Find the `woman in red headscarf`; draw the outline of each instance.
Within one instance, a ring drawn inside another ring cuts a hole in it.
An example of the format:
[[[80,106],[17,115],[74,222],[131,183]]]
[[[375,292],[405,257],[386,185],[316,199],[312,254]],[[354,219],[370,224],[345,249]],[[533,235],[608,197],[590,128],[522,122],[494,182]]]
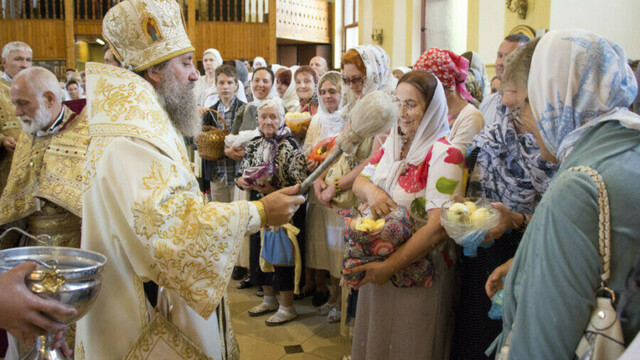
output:
[[[484,126],[484,119],[480,111],[471,104],[474,100],[465,87],[465,83],[469,67],[469,60],[450,51],[436,48],[431,48],[420,56],[412,69],[417,70],[428,70],[440,80],[444,87],[447,103],[449,124],[451,131],[448,140],[465,154],[474,137]]]

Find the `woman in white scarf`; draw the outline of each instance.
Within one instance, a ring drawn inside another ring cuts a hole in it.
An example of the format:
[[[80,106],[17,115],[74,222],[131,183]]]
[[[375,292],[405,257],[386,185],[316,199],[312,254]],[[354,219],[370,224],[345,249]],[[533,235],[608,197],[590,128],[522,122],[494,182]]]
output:
[[[440,223],[440,207],[454,194],[460,194],[463,178],[464,156],[445,139],[449,132],[446,100],[442,84],[427,70],[415,70],[404,76],[398,85],[396,95],[401,103],[398,120],[383,146],[355,182],[353,190],[359,198],[365,199],[374,216],[382,217],[398,205],[404,206],[413,220],[415,232],[409,240],[384,261],[372,262],[353,268],[352,272],[367,272],[358,286],[360,290],[358,302],[352,356],[359,359],[447,359],[452,318],[452,300],[454,285],[454,247]],[[402,287],[396,287],[389,281],[392,276],[399,277]]]
[[[318,315],[326,315],[329,323],[340,321],[340,308],[341,289],[339,285],[339,281],[342,268],[342,261],[344,246],[343,236],[344,228],[344,220],[339,214],[339,209],[326,207],[318,203],[315,193],[312,189],[309,196],[305,230],[307,234],[305,255],[306,265],[309,269],[315,270],[315,281],[318,291],[327,291],[327,272],[331,275],[331,288],[329,300],[318,309]],[[303,150],[305,157],[309,156],[313,148],[321,141],[338,135],[343,129],[346,123],[340,114],[341,88],[341,77],[339,72],[331,71],[324,74],[318,82],[319,106],[318,111],[312,119],[304,141]],[[307,160],[307,167],[311,173],[320,163],[312,160]]]
[[[347,122],[355,103],[365,95],[377,90],[393,90],[393,80],[389,63],[389,57],[383,49],[375,45],[362,45],[347,51],[341,60],[342,77],[343,83],[341,87],[342,96],[340,114]],[[367,163],[369,156],[377,151],[382,144],[383,140],[374,141],[374,138],[368,138],[361,143],[355,155],[343,154],[335,164],[328,170],[327,174],[342,176],[331,184],[326,184],[322,176],[314,182],[314,191],[318,200],[324,206],[331,207],[333,199],[338,196],[338,189],[345,192],[350,190],[356,177],[362,170]],[[312,272],[307,272],[307,283],[302,293],[307,293],[315,286],[315,282],[311,276]],[[322,299],[322,296],[314,296],[314,305],[319,306],[324,302],[315,299]]]
[[[204,107],[206,98],[213,94],[217,94],[215,83],[215,69],[223,64],[223,60],[218,50],[210,48],[203,53],[203,66],[205,71],[205,75],[200,77],[196,83],[194,90],[196,97],[196,101],[198,106]]]
[[[299,102],[295,89],[295,84],[293,80],[293,71],[285,67],[281,67],[275,72],[276,76],[276,87],[279,95],[282,100],[284,108],[288,112],[292,111]]]

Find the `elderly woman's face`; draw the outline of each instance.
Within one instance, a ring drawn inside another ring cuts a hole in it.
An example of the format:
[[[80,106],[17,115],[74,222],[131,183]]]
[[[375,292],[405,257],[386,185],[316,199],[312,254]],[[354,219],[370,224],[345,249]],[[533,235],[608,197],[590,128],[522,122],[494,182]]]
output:
[[[396,96],[400,102],[398,125],[402,133],[409,138],[412,138],[415,134],[421,122],[426,110],[426,103],[422,94],[419,90],[409,83],[400,83],[396,89]]]
[[[297,96],[301,100],[308,100],[312,97],[315,90],[315,86],[316,86],[314,78],[312,75],[306,72],[298,72],[295,76],[295,87]]]
[[[526,88],[521,88],[513,84],[503,83],[502,86],[503,95],[502,98],[502,102],[508,109],[512,111],[517,109],[523,105],[524,101],[527,97],[527,93]]]
[[[258,125],[260,130],[264,135],[265,137],[269,138],[274,137],[280,125],[281,119],[279,115],[274,107],[266,107],[261,109],[260,110],[258,116]]]
[[[272,80],[271,75],[268,71],[264,70],[260,70],[253,74],[252,82],[252,86],[253,92],[256,98],[260,100],[265,99],[269,93],[273,84]]]

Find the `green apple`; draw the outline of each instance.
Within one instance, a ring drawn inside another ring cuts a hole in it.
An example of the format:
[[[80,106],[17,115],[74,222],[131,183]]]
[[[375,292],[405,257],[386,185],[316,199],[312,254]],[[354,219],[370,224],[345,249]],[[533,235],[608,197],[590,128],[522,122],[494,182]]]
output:
[[[470,211],[463,203],[455,203],[451,205],[447,211],[447,216],[448,220],[461,223],[467,223]]]

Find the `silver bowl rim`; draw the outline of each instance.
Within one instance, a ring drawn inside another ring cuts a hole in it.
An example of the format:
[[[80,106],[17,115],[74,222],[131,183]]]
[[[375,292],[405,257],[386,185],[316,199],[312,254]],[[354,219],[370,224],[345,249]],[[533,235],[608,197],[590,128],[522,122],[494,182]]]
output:
[[[76,273],[89,271],[92,272],[99,273],[107,262],[107,257],[100,253],[94,251],[83,249],[69,247],[47,246],[29,246],[25,247],[22,247],[0,250],[0,274],[10,270],[25,261],[29,261],[29,259],[25,259],[19,263],[11,265],[7,264],[7,255],[11,255],[13,253],[21,253],[28,250],[32,250],[35,252],[42,249],[53,250],[62,252],[66,250],[72,253],[82,253],[92,256],[88,260],[97,262],[97,264],[73,269],[58,269],[57,271],[64,275],[70,275]],[[30,273],[33,275],[47,271],[47,269],[40,268]]]

